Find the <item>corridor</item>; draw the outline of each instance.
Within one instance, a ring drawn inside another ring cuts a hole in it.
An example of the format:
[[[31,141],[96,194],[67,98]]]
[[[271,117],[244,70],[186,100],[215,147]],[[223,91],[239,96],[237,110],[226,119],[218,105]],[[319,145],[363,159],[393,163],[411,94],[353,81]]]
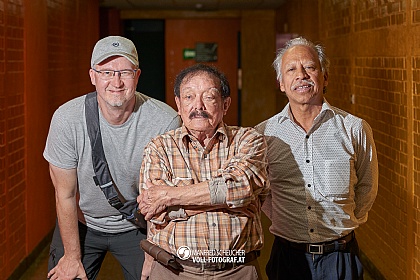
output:
[[[194,63],[197,59],[190,56],[198,48],[204,53],[206,45],[217,46],[217,60],[210,63],[226,72],[236,95],[230,122],[252,127],[279,112],[287,102],[287,97],[279,89],[272,63],[278,48],[289,38],[303,36],[324,46],[331,63],[328,87],[325,97],[330,104],[365,120],[371,125],[378,155],[379,171],[379,188],[377,198],[369,214],[368,221],[357,230],[359,245],[374,275],[384,275],[373,279],[367,275],[365,279],[413,280],[420,279],[420,49],[420,0],[323,1],[319,0],[208,0],[200,4],[198,0],[91,0],[0,0],[0,66],[0,259],[0,279],[46,279],[47,267],[47,238],[56,223],[55,198],[47,161],[42,156],[52,115],[60,105],[73,98],[92,91],[93,87],[88,74],[92,48],[97,40],[108,35],[129,35],[148,42],[138,44],[142,73],[139,84],[147,86],[146,78],[151,77],[151,89],[138,89],[148,95],[161,94],[167,103],[174,103],[173,80],[179,70]],[[98,279],[122,279],[119,265],[108,256]],[[159,30],[149,24],[157,21],[163,26]],[[183,5],[171,11],[169,3]],[[158,80],[155,72],[158,68],[163,77]],[[268,253],[263,252],[260,258],[262,264]],[[150,3],[142,8],[134,3]],[[157,48],[154,39],[159,39],[161,47]],[[207,10],[206,3],[217,3]],[[120,7],[105,3],[125,4]]]

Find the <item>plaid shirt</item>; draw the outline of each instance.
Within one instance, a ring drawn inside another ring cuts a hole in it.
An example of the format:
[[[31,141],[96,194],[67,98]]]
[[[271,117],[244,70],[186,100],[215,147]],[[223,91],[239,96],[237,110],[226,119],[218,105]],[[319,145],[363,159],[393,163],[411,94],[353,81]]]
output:
[[[185,219],[170,220],[166,226],[160,228],[152,224],[149,235],[149,240],[175,255],[179,246],[187,246],[193,250],[228,250],[232,249],[250,251],[262,249],[263,243],[263,232],[260,219],[261,205],[269,190],[269,184],[267,177],[266,143],[263,137],[252,128],[231,127],[221,124],[206,149],[190,134],[184,126],[159,136],[152,140],[145,149],[140,178],[140,187],[144,189],[146,180],[150,178],[154,182],[159,182],[171,186],[181,187],[205,181],[209,181],[209,187],[213,184],[225,184],[227,189],[226,198],[226,204],[223,209],[213,210],[190,216]]]

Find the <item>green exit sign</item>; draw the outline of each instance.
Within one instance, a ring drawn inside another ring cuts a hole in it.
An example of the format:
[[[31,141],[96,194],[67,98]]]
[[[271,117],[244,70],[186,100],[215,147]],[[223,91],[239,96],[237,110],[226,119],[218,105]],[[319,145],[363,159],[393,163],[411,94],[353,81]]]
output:
[[[183,58],[184,60],[195,59],[196,55],[196,50],[194,49],[183,49]]]

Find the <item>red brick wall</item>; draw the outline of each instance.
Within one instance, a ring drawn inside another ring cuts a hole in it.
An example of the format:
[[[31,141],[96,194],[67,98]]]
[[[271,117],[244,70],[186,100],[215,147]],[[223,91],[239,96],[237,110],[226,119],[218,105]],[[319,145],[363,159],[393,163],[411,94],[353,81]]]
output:
[[[85,1],[81,0],[0,0],[0,249],[0,274],[7,279],[53,228],[55,223],[55,207],[54,190],[49,177],[48,166],[42,155],[51,116],[55,109],[65,101],[92,90],[88,74],[91,50],[99,35],[98,0]]]
[[[294,13],[319,15],[318,21],[305,21],[300,17],[289,17],[286,21],[289,28],[288,32],[300,34],[323,43],[331,60],[331,65],[328,91],[326,95],[327,100],[334,105],[366,119],[372,126],[377,147],[379,163],[379,191],[377,199],[369,216],[368,222],[357,230],[358,239],[362,251],[386,279],[420,279],[420,133],[420,0],[372,1],[337,1],[333,0],[289,1],[286,10],[278,12],[282,17],[280,22],[293,11]],[[317,25],[319,32],[318,36],[313,29],[313,25]],[[355,103],[350,102],[353,95]]]
[[[24,45],[23,41],[24,37],[23,4],[19,2],[12,2],[1,0],[0,5],[0,114],[0,134],[1,138],[0,147],[1,151],[0,158],[1,163],[0,178],[0,237],[0,261],[1,275],[7,276],[10,272],[10,266],[16,266],[25,257],[26,251],[25,241],[26,237],[25,208],[26,185],[25,170],[25,131],[24,102]]]

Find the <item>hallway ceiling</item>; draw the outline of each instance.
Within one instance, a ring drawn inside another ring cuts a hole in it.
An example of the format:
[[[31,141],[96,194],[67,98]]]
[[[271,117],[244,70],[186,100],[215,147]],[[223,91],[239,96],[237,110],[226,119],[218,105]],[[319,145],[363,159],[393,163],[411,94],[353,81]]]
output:
[[[129,9],[150,10],[194,10],[201,11],[218,10],[241,9],[278,9],[286,0],[100,0],[100,7],[112,7],[121,10]]]

